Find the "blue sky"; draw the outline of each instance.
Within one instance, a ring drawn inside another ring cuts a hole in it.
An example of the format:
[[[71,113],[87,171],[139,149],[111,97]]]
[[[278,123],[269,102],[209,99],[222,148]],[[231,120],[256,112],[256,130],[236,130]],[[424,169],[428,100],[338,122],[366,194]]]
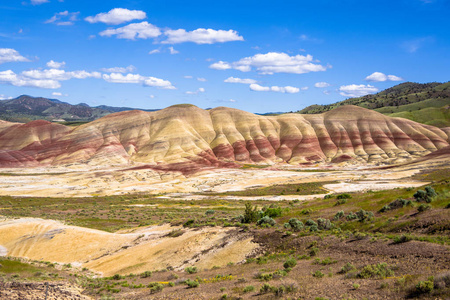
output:
[[[124,106],[140,108],[161,108],[180,103],[190,103],[203,108],[227,106],[254,112],[296,111],[312,104],[328,104],[354,96],[377,92],[405,81],[421,82],[448,81],[450,72],[450,26],[448,20],[450,13],[450,0],[395,0],[289,1],[234,1],[147,1],[23,0],[0,3],[0,100],[24,94],[54,98],[74,104],[83,102],[92,106],[99,105]]]

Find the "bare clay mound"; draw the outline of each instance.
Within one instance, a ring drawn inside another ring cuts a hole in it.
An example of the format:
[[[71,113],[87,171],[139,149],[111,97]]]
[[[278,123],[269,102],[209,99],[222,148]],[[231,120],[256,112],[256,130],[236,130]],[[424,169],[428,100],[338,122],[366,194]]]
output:
[[[214,228],[203,228],[198,230],[182,229],[165,225],[142,228],[126,233],[112,233],[72,226],[68,226],[56,221],[37,219],[17,219],[0,222],[0,244],[6,251],[9,256],[20,257],[37,260],[58,262],[64,264],[70,263],[74,266],[86,267],[105,276],[120,274],[138,273],[166,268],[170,267],[177,270],[181,270],[194,264],[201,268],[210,268],[214,266],[224,266],[230,262],[241,262],[249,255],[258,250],[258,245],[252,242],[252,237],[236,229]],[[178,234],[168,236],[173,230],[180,230]]]
[[[92,165],[118,165],[148,164],[149,168],[166,171],[176,170],[185,173],[195,172],[201,167],[232,167],[242,163],[259,163],[270,164],[283,163],[298,164],[351,162],[360,164],[371,163],[398,163],[425,155],[448,146],[449,136],[445,130],[400,118],[391,118],[370,110],[354,106],[343,106],[323,114],[312,115],[286,114],[275,116],[260,116],[240,110],[222,107],[206,110],[190,105],[177,105],[155,112],[131,111],[112,114],[84,125],[74,128],[43,121],[35,121],[25,124],[0,122],[0,167],[28,167],[64,165],[76,163]]]

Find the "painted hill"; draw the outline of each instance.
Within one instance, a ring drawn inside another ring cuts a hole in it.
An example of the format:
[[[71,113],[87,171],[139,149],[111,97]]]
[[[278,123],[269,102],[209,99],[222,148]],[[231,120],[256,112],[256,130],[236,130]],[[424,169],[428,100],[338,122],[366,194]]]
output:
[[[429,83],[423,84],[406,82],[385,90],[379,93],[372,95],[367,95],[362,97],[349,99],[339,102],[327,105],[311,105],[299,111],[298,113],[305,114],[313,114],[322,113],[344,105],[355,105],[374,110],[389,116],[406,118],[418,122],[439,127],[450,127],[450,82],[444,83]]]
[[[341,106],[331,111],[321,114],[302,115],[298,114],[285,114],[277,116],[260,116],[240,110],[223,107],[205,110],[192,105],[176,105],[156,112],[130,111],[115,113],[75,128],[40,120],[23,124],[0,121],[0,167],[16,167],[81,163],[95,165],[143,163],[151,165],[155,168],[190,168],[194,166],[234,166],[238,163],[260,163],[271,164],[282,162],[296,164],[351,161],[360,163],[399,162],[425,155],[448,146],[450,129],[441,129],[400,118],[392,118],[376,112],[356,106]]]
[[[114,107],[102,105],[95,107],[91,107],[84,103],[74,105],[55,99],[49,99],[41,97],[33,97],[25,95],[22,95],[14,99],[4,100],[0,101],[0,119],[12,122],[27,122],[41,119],[51,121],[57,119],[61,119],[67,121],[85,122],[94,120],[115,112],[133,110],[133,108],[123,107]],[[150,112],[155,110],[146,110]]]

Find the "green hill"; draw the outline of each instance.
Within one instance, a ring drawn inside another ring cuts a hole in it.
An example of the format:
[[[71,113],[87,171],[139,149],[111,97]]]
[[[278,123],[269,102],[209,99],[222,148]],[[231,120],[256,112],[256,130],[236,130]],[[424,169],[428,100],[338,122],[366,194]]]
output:
[[[390,88],[376,94],[356,98],[352,98],[339,102],[327,105],[311,105],[297,112],[303,114],[313,114],[322,113],[343,105],[355,105],[374,110],[389,116],[406,118],[414,121],[440,127],[450,127],[450,82],[444,83],[438,83],[436,82],[423,84],[407,82]]]

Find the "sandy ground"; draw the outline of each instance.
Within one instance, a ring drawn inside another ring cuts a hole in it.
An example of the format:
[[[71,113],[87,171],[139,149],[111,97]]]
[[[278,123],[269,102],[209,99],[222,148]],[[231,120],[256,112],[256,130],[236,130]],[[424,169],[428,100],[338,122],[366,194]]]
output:
[[[389,189],[397,187],[415,187],[425,184],[406,179],[420,171],[420,167],[400,168],[385,170],[369,170],[362,167],[348,167],[325,172],[299,172],[289,166],[278,169],[209,169],[189,176],[185,176],[177,172],[159,172],[149,169],[124,171],[122,167],[107,167],[72,166],[68,167],[57,167],[26,169],[2,169],[0,175],[0,195],[23,196],[68,197],[84,197],[136,193],[163,194],[170,197],[185,196],[191,199],[199,199],[203,197],[191,193],[213,192],[217,193],[278,184],[291,184],[307,182],[336,181],[341,183],[325,186],[330,192],[334,192]],[[299,199],[307,200],[316,196],[275,196],[263,198],[268,200]]]
[[[252,242],[252,237],[235,229],[217,228],[203,228],[199,230],[185,229],[183,234],[177,237],[169,237],[165,235],[179,228],[166,225],[146,227],[122,233],[109,233],[97,230],[65,225],[57,221],[29,218],[18,219],[0,221],[0,247],[3,251],[2,255],[12,256],[44,261],[50,261],[65,264],[69,263],[76,267],[86,267],[103,275],[138,273],[166,268],[170,267],[177,270],[181,270],[188,266],[195,265],[202,268],[210,268],[214,266],[224,266],[230,262],[237,263],[245,260],[247,256],[256,251],[259,246]]]

